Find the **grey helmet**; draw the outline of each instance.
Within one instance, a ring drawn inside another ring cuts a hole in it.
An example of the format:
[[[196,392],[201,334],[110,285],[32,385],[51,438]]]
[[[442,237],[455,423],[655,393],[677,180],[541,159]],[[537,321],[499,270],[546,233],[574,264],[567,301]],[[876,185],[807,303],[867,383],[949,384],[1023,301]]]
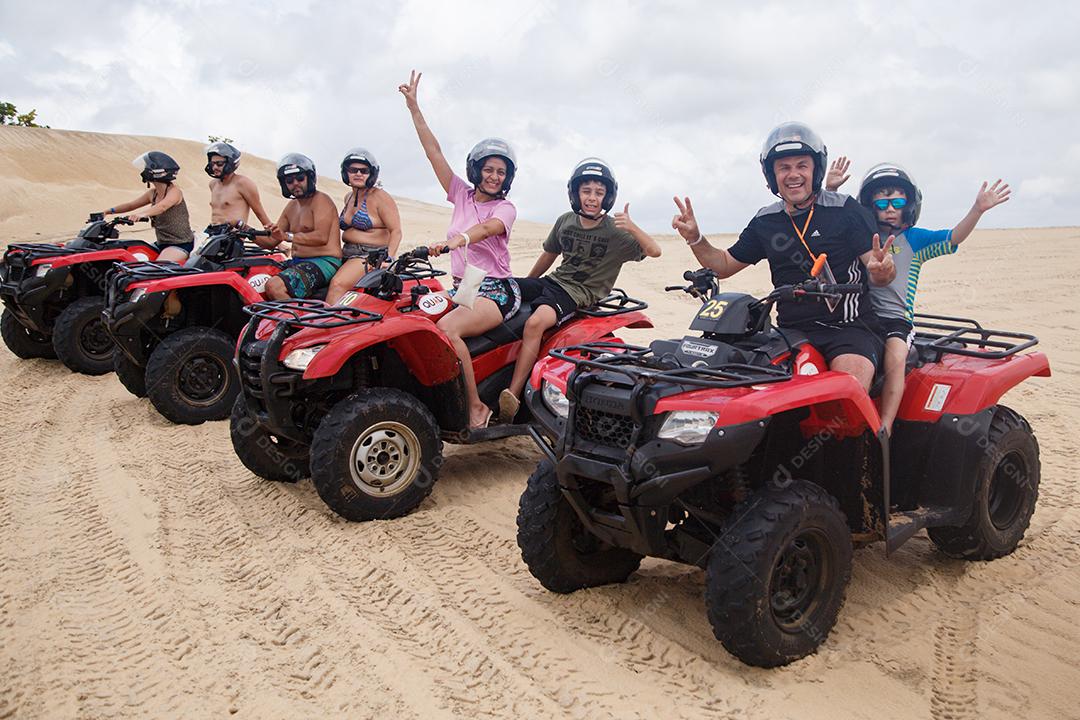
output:
[[[507,164],[507,173],[500,191],[500,196],[507,196],[516,172],[516,156],[512,148],[506,141],[496,137],[490,137],[478,142],[467,155],[467,180],[477,188],[482,180],[482,170],[484,160],[489,157],[501,157]]]
[[[208,161],[204,171],[211,177],[224,177],[235,172],[238,167],[241,155],[240,151],[230,144],[225,142],[214,142],[207,146],[205,150]],[[221,172],[220,176],[214,174],[211,164],[211,156],[216,155],[225,158],[225,164]]]
[[[604,161],[595,157],[590,157],[579,162],[575,167],[567,184],[568,192],[571,208],[575,214],[582,215],[579,191],[581,184],[587,180],[594,180],[602,182],[607,187],[607,192],[601,204],[602,212],[606,213],[610,211],[614,205],[618,190],[618,184],[614,174],[609,165]]]
[[[341,177],[344,184],[350,185],[349,179],[346,171],[349,165],[355,162],[365,163],[371,169],[366,181],[366,187],[370,188],[375,186],[378,178],[380,166],[373,153],[362,147],[357,147],[348,151],[341,163]]]
[[[154,182],[170,183],[174,181],[180,168],[177,162],[168,155],[160,151],[150,151],[137,157],[132,161],[132,165],[140,171],[140,179],[147,184]]]
[[[815,163],[812,179],[812,188],[814,193],[819,192],[826,173],[827,159],[827,148],[819,136],[811,128],[800,122],[790,121],[778,125],[767,136],[760,155],[760,164],[771,192],[775,195],[779,194],[778,185],[774,169],[774,162],[777,158],[799,155],[810,155]]]
[[[874,194],[877,190],[888,187],[895,187],[904,191],[907,196],[907,203],[901,212],[901,221],[907,225],[915,225],[921,213],[922,193],[911,174],[898,164],[886,162],[873,166],[866,174],[861,182],[858,194],[858,199],[861,204],[873,212],[875,209],[872,204]]]
[[[291,199],[298,199],[311,197],[316,191],[316,170],[313,161],[305,155],[297,153],[291,153],[282,157],[277,166],[277,176],[283,197]],[[291,194],[286,185],[286,179],[299,173],[303,174],[308,178],[307,188],[304,194],[298,197]]]

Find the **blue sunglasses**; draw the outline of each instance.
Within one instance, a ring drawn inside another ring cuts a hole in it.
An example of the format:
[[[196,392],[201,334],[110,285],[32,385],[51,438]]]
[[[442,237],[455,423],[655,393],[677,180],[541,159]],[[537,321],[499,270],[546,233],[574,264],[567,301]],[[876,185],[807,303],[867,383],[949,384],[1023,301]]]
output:
[[[894,209],[901,209],[905,207],[907,203],[907,198],[899,198],[883,199],[878,199],[873,201],[874,206],[879,210],[884,211],[891,205]]]

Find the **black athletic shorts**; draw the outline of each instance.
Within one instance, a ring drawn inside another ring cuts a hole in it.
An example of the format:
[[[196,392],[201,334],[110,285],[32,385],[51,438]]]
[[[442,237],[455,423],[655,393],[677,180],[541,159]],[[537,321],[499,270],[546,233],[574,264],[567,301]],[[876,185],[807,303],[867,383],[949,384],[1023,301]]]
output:
[[[912,323],[904,318],[884,317],[879,316],[878,323],[881,329],[881,336],[885,339],[895,337],[905,342],[910,347],[914,338],[914,331]]]
[[[194,241],[190,242],[182,243],[170,243],[154,242],[153,244],[157,249],[159,253],[168,248],[178,248],[190,255],[194,249]]]
[[[805,325],[800,325],[797,329],[805,333],[811,345],[817,349],[830,364],[836,357],[845,354],[855,354],[869,359],[876,369],[882,360],[884,346],[882,338],[873,326],[864,324],[861,320],[845,324],[830,324],[821,322]]]
[[[576,313],[578,308],[575,300],[555,281],[547,276],[540,278],[515,278],[520,288],[522,297],[522,304],[531,306],[534,311],[542,306],[548,306],[555,310],[557,323],[562,323]]]

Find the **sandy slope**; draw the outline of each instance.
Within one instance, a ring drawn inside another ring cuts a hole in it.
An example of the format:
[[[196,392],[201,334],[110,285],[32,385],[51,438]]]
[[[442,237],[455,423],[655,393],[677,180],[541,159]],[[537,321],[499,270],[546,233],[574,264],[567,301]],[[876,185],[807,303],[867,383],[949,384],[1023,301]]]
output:
[[[857,552],[853,579],[839,624],[819,654],[781,670],[763,671],[740,666],[714,641],[704,615],[702,573],[682,566],[649,560],[628,584],[559,596],[544,591],[525,570],[513,539],[517,498],[538,456],[527,440],[451,449],[433,497],[407,519],[358,525],[342,522],[325,510],[308,481],[293,487],[262,482],[245,471],[232,455],[225,421],[193,428],[172,426],[109,377],[75,376],[53,361],[21,361],[0,349],[3,478],[0,507],[0,717],[206,716],[279,717],[632,717],[871,718],[1077,717],[1080,583],[1080,523],[1074,479],[1080,420],[1080,326],[1070,268],[1060,247],[1079,238],[1077,229],[978,231],[957,258],[929,265],[923,278],[923,307],[980,317],[990,325],[1037,332],[1054,365],[1055,378],[1029,381],[1006,399],[1036,427],[1044,459],[1042,493],[1029,535],[1015,555],[992,563],[970,564],[945,559],[920,535],[887,561],[879,545]],[[0,128],[0,240],[60,236],[79,227],[86,212],[138,191],[128,160],[145,149],[161,147],[179,158],[195,225],[206,221],[201,146],[181,141]],[[681,334],[693,305],[657,290],[691,264],[687,250],[670,240],[663,258],[627,268],[620,284],[651,302],[650,313],[665,334]],[[442,208],[402,201],[408,243],[440,237],[446,214]],[[526,272],[545,227],[522,225],[515,234],[515,270]],[[272,213],[281,207],[268,162],[246,157],[242,168],[259,179]],[[727,286],[757,292],[768,282],[764,268],[754,268]]]

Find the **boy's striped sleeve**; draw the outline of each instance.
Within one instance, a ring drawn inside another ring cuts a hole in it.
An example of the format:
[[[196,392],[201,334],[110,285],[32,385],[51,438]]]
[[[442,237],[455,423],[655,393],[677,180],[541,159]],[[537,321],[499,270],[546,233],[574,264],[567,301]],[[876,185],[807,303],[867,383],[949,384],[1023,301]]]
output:
[[[914,257],[917,261],[924,262],[930,259],[955,253],[959,246],[952,243],[950,234],[950,238],[945,240],[927,245],[917,252]]]

